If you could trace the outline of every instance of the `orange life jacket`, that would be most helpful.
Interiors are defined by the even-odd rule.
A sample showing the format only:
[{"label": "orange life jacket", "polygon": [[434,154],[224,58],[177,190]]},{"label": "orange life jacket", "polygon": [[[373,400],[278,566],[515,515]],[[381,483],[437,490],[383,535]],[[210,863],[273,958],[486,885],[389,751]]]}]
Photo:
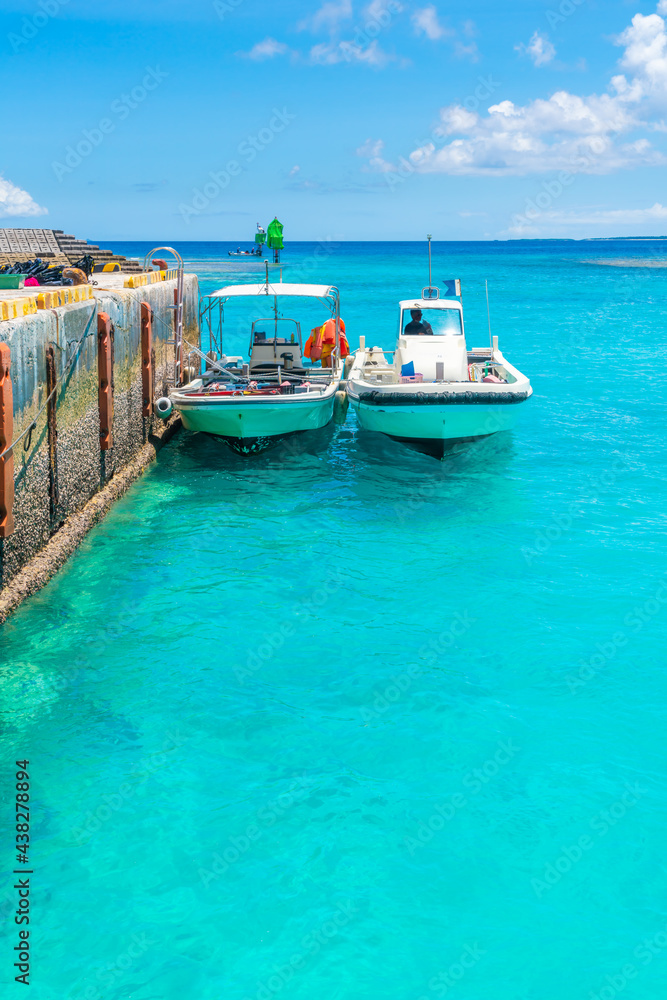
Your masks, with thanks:
[{"label": "orange life jacket", "polygon": [[[304,354],[312,361],[322,360],[323,366],[328,366],[327,362],[335,346],[335,319],[329,319],[323,325],[312,330],[304,349]],[[340,318],[340,335],[339,342],[341,357],[345,358],[350,354],[349,345],[345,333],[345,322]]]}]

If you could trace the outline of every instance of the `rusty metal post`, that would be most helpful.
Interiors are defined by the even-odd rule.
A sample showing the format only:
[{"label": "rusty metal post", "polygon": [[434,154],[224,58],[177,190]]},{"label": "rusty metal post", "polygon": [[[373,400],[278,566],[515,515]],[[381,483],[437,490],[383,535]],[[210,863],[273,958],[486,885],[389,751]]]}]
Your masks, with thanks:
[{"label": "rusty metal post", "polygon": [[105,452],[113,446],[113,384],[112,324],[108,313],[99,312],[98,320],[98,398],[100,429],[100,449]]},{"label": "rusty metal post", "polygon": [[49,464],[49,495],[51,524],[53,525],[56,519],[59,499],[58,490],[57,463],[57,392],[56,388],[57,380],[55,357],[55,350],[53,346],[49,346],[46,350],[46,379],[48,450]]},{"label": "rusty metal post", "polygon": [[[13,392],[10,374],[11,356],[10,349],[5,343],[0,343],[0,454],[11,445],[13,436]],[[14,489],[14,466],[13,453],[11,450],[4,458],[0,458],[0,538],[5,538],[12,534],[14,529],[13,511]]]},{"label": "rusty metal post", "polygon": [[153,356],[152,343],[152,310],[149,302],[141,301],[141,342],[142,364],[142,384],[143,406],[142,413],[145,418],[152,416],[153,412],[153,371],[152,360]]}]

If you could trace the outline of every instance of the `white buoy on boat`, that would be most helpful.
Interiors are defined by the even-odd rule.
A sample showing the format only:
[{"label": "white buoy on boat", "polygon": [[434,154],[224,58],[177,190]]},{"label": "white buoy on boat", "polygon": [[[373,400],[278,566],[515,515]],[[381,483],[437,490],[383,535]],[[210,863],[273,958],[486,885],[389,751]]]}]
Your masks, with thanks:
[{"label": "white buoy on boat", "polygon": [[171,416],[173,409],[172,401],[167,397],[160,397],[156,403],[156,411],[158,416],[166,421]]}]

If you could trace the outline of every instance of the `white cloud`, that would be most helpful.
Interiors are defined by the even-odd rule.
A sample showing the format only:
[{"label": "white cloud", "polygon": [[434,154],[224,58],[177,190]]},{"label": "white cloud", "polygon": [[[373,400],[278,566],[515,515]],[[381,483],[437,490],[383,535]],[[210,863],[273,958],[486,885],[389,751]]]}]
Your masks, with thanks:
[{"label": "white cloud", "polygon": [[401,13],[405,8],[396,0],[391,1],[389,0],[371,0],[364,11],[364,17],[366,21],[376,22],[382,25],[386,22],[388,15]]},{"label": "white cloud", "polygon": [[308,53],[299,53],[289,49],[287,45],[268,38],[254,47],[249,53],[237,53],[256,60],[271,58],[276,55],[290,54],[295,59],[303,59],[312,65],[331,66],[344,63],[369,66],[378,69],[393,63],[402,68],[411,64],[408,60],[385,51],[376,38],[380,30],[386,30],[404,9],[399,0],[371,0],[361,11],[361,21],[354,27],[346,29],[355,33],[351,40],[342,39],[343,23],[351,19],[354,13],[352,0],[326,0],[314,13],[297,24],[297,30],[328,35],[328,40],[312,45]]},{"label": "white cloud", "polygon": [[547,36],[542,34],[537,29],[533,34],[528,45],[522,44],[515,46],[515,50],[530,57],[536,67],[540,67],[552,62],[556,54],[556,49]]},{"label": "white cloud", "polygon": [[297,25],[298,30],[308,30],[314,33],[324,30],[335,32],[343,21],[351,18],[353,12],[351,0],[327,0],[315,13],[312,17],[306,18]]},{"label": "white cloud", "polygon": [[262,41],[254,45],[252,49],[247,53],[238,53],[247,58],[257,61],[261,61],[273,58],[276,56],[286,54],[289,50],[287,45],[277,41],[271,37],[267,37]]},{"label": "white cloud", "polygon": [[652,207],[639,209],[590,209],[582,211],[559,212],[552,210],[541,212],[539,216],[531,221],[518,218],[505,233],[514,236],[542,235],[562,231],[571,231],[573,227],[593,227],[621,229],[628,226],[641,227],[660,222],[667,222],[667,208],[657,201]]},{"label": "white cloud", "polygon": [[395,168],[383,159],[382,154],[385,145],[383,140],[368,138],[365,143],[356,150],[356,154],[361,157],[368,160],[368,164],[365,169],[375,172],[390,172]]},{"label": "white cloud", "polygon": [[[663,98],[667,97],[667,35],[664,19],[656,14],[646,16],[638,14],[633,17],[631,25],[615,40],[617,44],[625,46],[625,51],[620,61],[621,67],[633,75],[629,82],[624,74],[614,77],[612,83],[618,94],[628,100],[636,101],[644,97]],[[667,14],[667,3],[663,11]]]},{"label": "white cloud", "polygon": [[[667,34],[663,17],[635,15],[630,26],[614,41],[625,48],[619,61],[626,74],[612,77],[608,94],[580,96],[561,90],[546,99],[536,99],[522,106],[505,99],[481,112],[479,95],[465,102],[466,106],[451,105],[441,108],[439,122],[428,139],[401,161],[413,172],[470,175],[522,175],[560,170],[578,173],[602,174],[631,166],[667,164],[667,158],[653,147],[646,137],[635,137],[638,130],[651,133],[666,130],[660,116],[656,119],[655,110],[667,110]],[[379,155],[373,158],[372,169],[385,172],[396,168]],[[539,50],[544,57],[546,50],[543,44]]]},{"label": "white cloud", "polygon": [[431,40],[438,40],[452,33],[439,22],[437,11],[435,6],[431,4],[414,12],[411,17],[415,32],[418,36],[422,34]]},{"label": "white cloud", "polygon": [[357,26],[352,40],[341,40],[342,23],[352,17],[353,11],[351,0],[330,0],[322,5],[313,16],[302,21],[296,26],[300,30],[308,30],[313,33],[327,32],[330,40],[313,45],[308,55],[308,61],[314,65],[329,66],[345,63],[381,68],[392,62],[398,62],[401,67],[407,62],[385,51],[375,37],[381,29],[386,29],[392,21],[392,17],[404,10],[398,0],[373,0],[364,8],[362,20]]},{"label": "white cloud", "polygon": [[22,189],[0,176],[0,218],[8,217],[35,216],[48,214],[48,210],[38,205],[27,191]]},{"label": "white cloud", "polygon": [[464,41],[457,37],[457,32],[442,24],[439,19],[435,5],[431,4],[423,8],[417,9],[411,16],[415,34],[419,36],[423,35],[432,41],[438,41],[444,38],[454,40],[454,53],[457,58],[468,58],[474,62],[478,61],[479,55],[477,45],[473,39],[477,33],[475,23],[467,19],[462,26],[463,37],[469,40]]},{"label": "white cloud", "polygon": [[368,65],[375,68],[381,68],[394,61],[396,57],[384,51],[375,39],[371,44],[365,47],[347,41],[318,44],[311,49],[309,58],[311,63],[322,65],[333,65],[344,62]]},{"label": "white cloud", "polygon": [[468,44],[458,40],[455,45],[455,55],[460,58],[469,58],[473,62],[477,62],[479,58],[479,51],[477,45],[473,40],[478,33],[475,22],[471,20],[466,20],[463,24],[462,28],[464,36],[469,39]]},{"label": "white cloud", "polygon": [[365,141],[365,143],[356,150],[356,154],[361,157],[368,158],[379,156],[384,148],[384,143],[382,139],[375,140],[370,138]]},{"label": "white cloud", "polygon": [[294,176],[299,173],[301,169],[299,165],[294,165],[290,171],[289,170],[289,175],[290,177]]},{"label": "white cloud", "polygon": [[660,14],[667,14],[667,0],[659,0],[657,11]]},{"label": "white cloud", "polygon": [[607,210],[591,213],[587,216],[581,214],[578,218],[581,223],[596,222],[604,222],[610,224],[637,224],[667,220],[667,208],[657,201],[652,207],[644,209],[627,209]]},{"label": "white cloud", "polygon": [[473,42],[466,44],[460,41],[457,41],[454,48],[455,55],[459,58],[468,58],[473,62],[477,62],[479,58],[479,51],[477,45]]}]

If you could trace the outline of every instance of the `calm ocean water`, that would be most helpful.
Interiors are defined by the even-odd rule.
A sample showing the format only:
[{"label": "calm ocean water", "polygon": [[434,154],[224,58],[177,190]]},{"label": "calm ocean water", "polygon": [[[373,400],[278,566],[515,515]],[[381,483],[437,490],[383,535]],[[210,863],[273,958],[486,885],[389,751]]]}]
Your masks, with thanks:
[{"label": "calm ocean water", "polygon": [[[85,543],[60,575],[10,619],[0,635],[3,788],[10,788],[14,759],[29,757],[33,791],[33,1000],[434,1000],[444,996],[462,1000],[655,1000],[663,996],[667,955],[665,626],[667,621],[664,350],[667,270],[667,242],[435,244],[434,279],[462,277],[469,345],[487,343],[484,279],[489,279],[494,330],[508,359],[531,378],[535,390],[516,431],[460,448],[439,462],[385,439],[359,433],[351,412],[345,425],[248,459],[203,436],[181,433]],[[423,244],[330,245],[290,244],[285,277],[337,283],[349,335],[393,348],[397,299],[414,295],[427,281]],[[225,244],[183,246],[205,292],[236,279],[224,271]],[[0,982],[13,983],[11,929],[2,952]],[[15,864],[6,829],[0,846],[5,887]],[[228,351],[246,351],[245,337],[234,335]],[[1,908],[13,914],[11,888]]]}]

